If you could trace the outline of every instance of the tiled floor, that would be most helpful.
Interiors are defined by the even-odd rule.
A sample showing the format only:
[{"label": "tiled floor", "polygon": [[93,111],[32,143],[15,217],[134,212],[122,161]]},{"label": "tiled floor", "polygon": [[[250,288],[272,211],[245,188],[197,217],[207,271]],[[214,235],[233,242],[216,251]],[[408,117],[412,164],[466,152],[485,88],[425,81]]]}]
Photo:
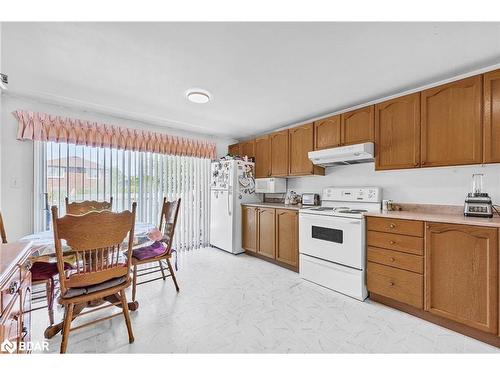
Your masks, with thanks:
[{"label": "tiled floor", "polygon": [[[129,345],[124,320],[119,317],[70,333],[68,352],[174,353],[288,353],[363,353],[367,352],[390,353],[427,353],[500,352],[494,347],[382,305],[368,301],[363,303],[302,280],[298,274],[247,255],[234,256],[218,250],[207,248],[180,255],[178,277],[181,289],[177,295],[170,279],[140,286],[138,290],[139,310],[131,313],[135,342]],[[34,312],[34,339],[41,339],[47,320],[46,310]],[[61,335],[50,340],[50,352],[58,352]]]}]

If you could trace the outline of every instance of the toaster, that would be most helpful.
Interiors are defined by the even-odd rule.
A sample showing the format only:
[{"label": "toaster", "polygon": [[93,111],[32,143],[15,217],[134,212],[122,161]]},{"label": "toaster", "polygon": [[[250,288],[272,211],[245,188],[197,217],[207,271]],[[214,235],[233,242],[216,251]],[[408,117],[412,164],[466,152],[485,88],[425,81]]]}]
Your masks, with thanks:
[{"label": "toaster", "polygon": [[315,193],[305,193],[303,194],[302,195],[302,204],[308,206],[316,206],[320,205],[320,198],[319,194]]}]

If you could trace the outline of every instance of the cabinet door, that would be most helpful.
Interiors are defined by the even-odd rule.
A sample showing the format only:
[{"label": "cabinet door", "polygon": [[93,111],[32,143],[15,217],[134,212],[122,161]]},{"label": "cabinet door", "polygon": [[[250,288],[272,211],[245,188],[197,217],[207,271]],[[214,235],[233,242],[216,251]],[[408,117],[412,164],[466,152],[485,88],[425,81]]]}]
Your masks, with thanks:
[{"label": "cabinet door", "polygon": [[420,166],[420,93],[416,93],[380,103],[375,106],[375,122],[376,170],[380,170],[410,168],[414,168]]},{"label": "cabinet door", "polygon": [[271,162],[271,176],[283,177],[288,175],[288,130],[282,130],[284,131],[277,132],[270,135]]},{"label": "cabinet door", "polygon": [[289,175],[307,175],[313,173],[313,165],[308,156],[308,152],[313,150],[313,123],[289,129],[289,152],[290,156],[289,161]]},{"label": "cabinet door", "polygon": [[487,163],[500,162],[500,70],[495,71],[484,74],[484,157],[484,161]]},{"label": "cabinet door", "polygon": [[298,212],[293,210],[280,209],[276,209],[276,259],[280,261],[296,267],[298,266]]},{"label": "cabinet door", "polygon": [[440,223],[426,223],[425,282],[425,309],[431,313],[466,325],[486,332],[497,333],[498,323],[498,230],[494,228]]},{"label": "cabinet door", "polygon": [[256,178],[265,178],[270,176],[270,146],[269,137],[267,134],[266,136],[260,137],[255,140],[255,174]]},{"label": "cabinet door", "polygon": [[240,143],[240,152],[241,156],[246,156],[250,158],[252,158],[256,156],[255,144],[255,140],[249,140]]},{"label": "cabinet door", "polygon": [[349,112],[341,114],[341,132],[342,144],[345,145],[361,143],[374,141],[374,105],[359,109]]},{"label": "cabinet door", "polygon": [[481,118],[482,88],[482,76],[475,76],[426,90],[421,92],[421,165],[425,167],[482,163],[482,122]]},{"label": "cabinet door", "polygon": [[247,206],[242,206],[242,248],[248,251],[257,252],[257,207]]},{"label": "cabinet door", "polygon": [[320,120],[314,122],[314,149],[317,150],[340,146],[341,142],[341,124],[340,115],[336,115],[334,116]]},{"label": "cabinet door", "polygon": [[258,208],[258,253],[264,256],[274,259],[275,257],[275,209],[263,208]]},{"label": "cabinet door", "polygon": [[228,154],[235,155],[240,155],[240,145],[241,144],[237,143],[228,146]]}]

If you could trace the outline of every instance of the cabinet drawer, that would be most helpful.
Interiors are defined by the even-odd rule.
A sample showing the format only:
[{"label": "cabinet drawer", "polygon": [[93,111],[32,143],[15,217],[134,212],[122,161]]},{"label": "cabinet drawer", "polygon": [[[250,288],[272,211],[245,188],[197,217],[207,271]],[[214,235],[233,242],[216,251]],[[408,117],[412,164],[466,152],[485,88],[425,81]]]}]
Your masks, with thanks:
[{"label": "cabinet drawer", "polygon": [[423,275],[424,265],[423,257],[421,256],[390,250],[372,247],[368,247],[367,256],[368,261],[369,261],[418,273]]},{"label": "cabinet drawer", "polygon": [[20,278],[21,274],[20,269],[16,267],[9,280],[5,283],[3,288],[0,292],[0,296],[1,304],[0,302],[1,311],[5,310],[10,303],[18,294],[19,289],[21,286],[21,282]]},{"label": "cabinet drawer", "polygon": [[367,262],[367,287],[369,291],[416,307],[422,309],[423,307],[423,276],[415,273],[377,264],[372,262]]},{"label": "cabinet drawer", "polygon": [[372,231],[376,231],[390,233],[400,234],[419,237],[423,237],[424,231],[424,225],[422,221],[407,220],[397,219],[391,219],[375,217],[367,217],[367,229]]},{"label": "cabinet drawer", "polygon": [[423,255],[423,238],[387,233],[378,232],[372,231],[367,231],[367,245],[375,247],[389,249],[419,255]]}]

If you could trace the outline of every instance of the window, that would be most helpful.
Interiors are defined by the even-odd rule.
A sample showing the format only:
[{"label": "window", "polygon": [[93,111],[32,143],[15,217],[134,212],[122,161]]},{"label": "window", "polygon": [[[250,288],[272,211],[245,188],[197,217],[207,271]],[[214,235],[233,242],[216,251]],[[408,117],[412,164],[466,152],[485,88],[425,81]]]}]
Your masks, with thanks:
[{"label": "window", "polygon": [[57,204],[61,216],[65,214],[65,196],[71,201],[94,200],[108,200],[113,197],[113,210],[120,211],[131,208],[133,201],[137,202],[137,212],[136,221],[158,224],[163,196],[170,200],[181,198],[181,206],[173,245],[179,250],[194,248],[208,245],[209,179],[210,159],[202,158],[166,155],[147,152],[126,151],[106,148],[96,148],[62,143],[46,142],[36,142],[35,150],[36,180],[35,205],[36,209],[35,230],[49,230],[51,226],[50,207]]}]

